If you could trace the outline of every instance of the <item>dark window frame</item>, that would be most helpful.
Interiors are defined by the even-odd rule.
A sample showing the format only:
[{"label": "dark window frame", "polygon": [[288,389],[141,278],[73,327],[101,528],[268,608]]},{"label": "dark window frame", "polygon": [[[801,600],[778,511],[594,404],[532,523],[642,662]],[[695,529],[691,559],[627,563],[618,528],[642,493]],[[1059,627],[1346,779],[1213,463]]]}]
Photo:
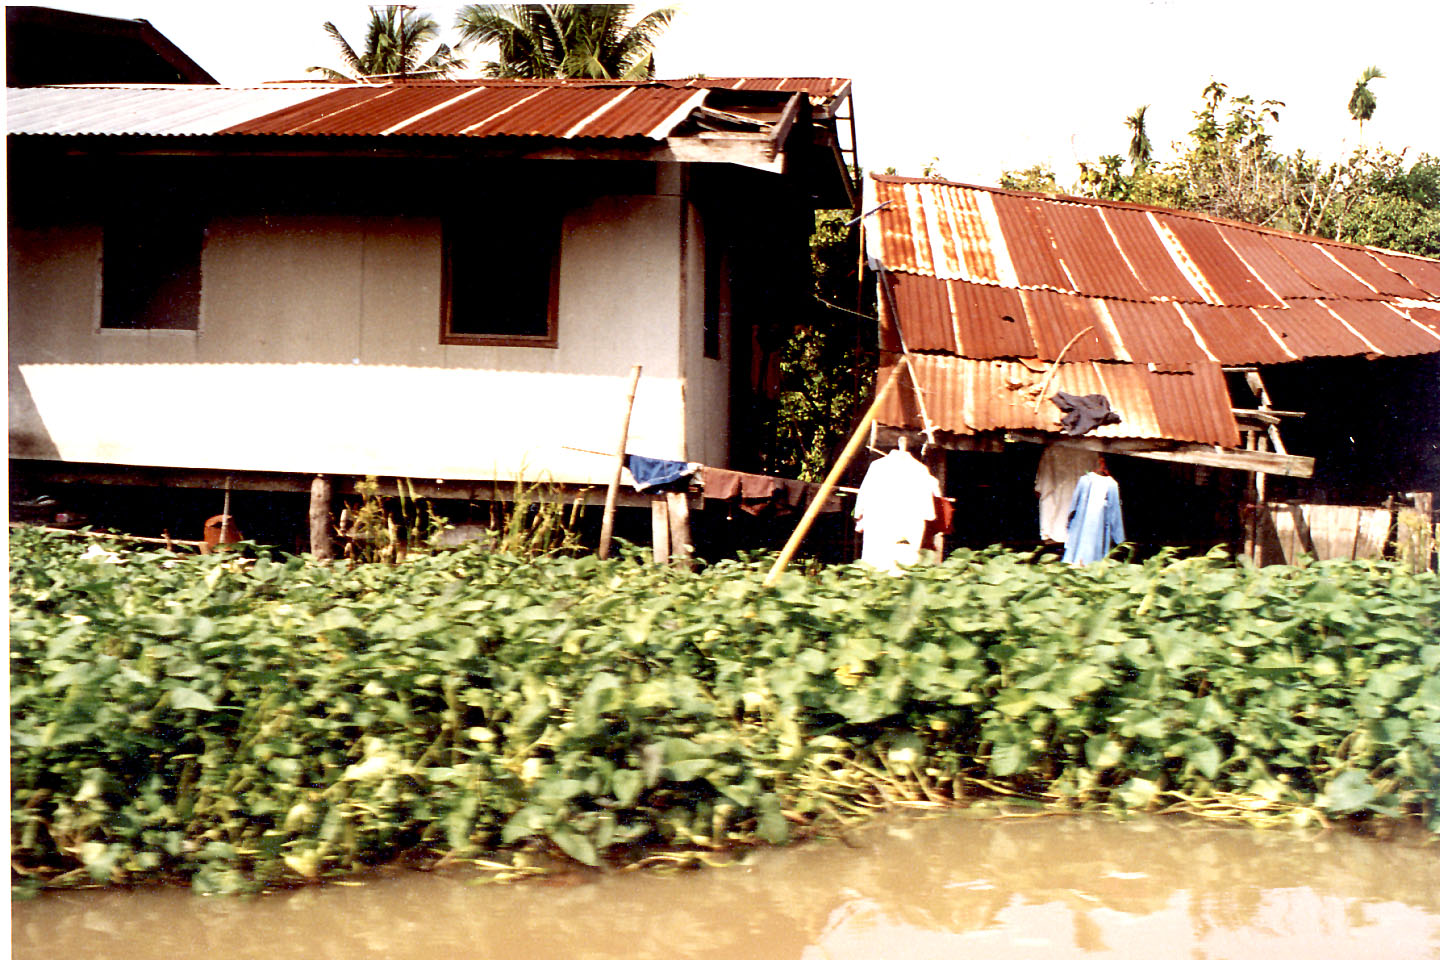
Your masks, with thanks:
[{"label": "dark window frame", "polygon": [[151,210],[144,213],[132,212],[110,216],[102,226],[101,259],[101,300],[99,330],[199,332],[203,282],[203,259],[207,226],[205,218],[194,213]]},{"label": "dark window frame", "polygon": [[[514,240],[500,241],[488,237],[460,239],[461,229],[456,220],[448,219],[442,224],[442,273],[439,342],[443,345],[557,348],[559,340],[559,295],[561,252],[563,232],[562,215],[557,211],[541,215],[542,226],[525,234],[524,249],[516,253]],[[456,283],[456,260],[467,250],[475,261],[493,263],[499,276],[507,276],[506,265],[516,263],[518,257],[529,255],[548,260],[545,283],[544,334],[517,333],[503,330],[455,330],[457,314],[475,310],[475,304],[463,302],[466,297],[480,298],[476,284],[467,285],[469,290]],[[536,294],[522,292],[519,296],[532,296]],[[509,280],[515,281],[513,274],[508,274]],[[534,210],[527,214],[534,219]]]}]

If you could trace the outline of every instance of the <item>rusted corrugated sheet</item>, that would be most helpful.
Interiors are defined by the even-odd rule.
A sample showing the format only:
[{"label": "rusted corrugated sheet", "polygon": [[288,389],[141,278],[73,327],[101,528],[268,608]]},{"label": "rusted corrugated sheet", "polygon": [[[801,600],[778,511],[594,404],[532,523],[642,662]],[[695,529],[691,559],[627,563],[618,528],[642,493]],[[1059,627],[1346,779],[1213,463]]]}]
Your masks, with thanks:
[{"label": "rusted corrugated sheet", "polygon": [[[1222,376],[1217,364],[1197,364],[1178,373],[1153,372],[1145,365],[1098,363],[1061,364],[1046,384],[1049,367],[1015,362],[913,354],[908,360],[917,376],[925,411],[936,429],[962,435],[998,430],[1020,430],[1059,433],[1062,413],[1050,399],[1057,390],[1078,395],[1105,394],[1123,422],[1101,428],[1088,435],[1100,437],[1177,440],[1234,447],[1240,443]],[[902,375],[899,385],[879,410],[876,418],[884,425],[908,429],[922,427],[921,406],[908,375]],[[888,377],[888,368],[881,368],[881,379]]]},{"label": "rusted corrugated sheet", "polygon": [[1204,362],[1210,359],[1184,321],[1175,303],[1159,303],[1112,300],[1105,304],[1130,360],[1139,363],[1171,362],[1185,363]]},{"label": "rusted corrugated sheet", "polygon": [[909,350],[957,352],[951,306],[945,281],[932,278],[899,273],[890,275],[894,308],[905,323],[901,329],[905,346]]},{"label": "rusted corrugated sheet", "polygon": [[1226,306],[1282,306],[1261,281],[1225,242],[1216,224],[1186,216],[1167,213],[1156,213],[1155,218],[1179,240],[1191,262],[1199,269],[1205,281]]},{"label": "rusted corrugated sheet", "polygon": [[1261,322],[1257,308],[1183,304],[1182,309],[1211,354],[1222,364],[1286,363],[1298,358],[1287,352],[1268,326]]},{"label": "rusted corrugated sheet", "polygon": [[1052,242],[1076,291],[1091,294],[1103,293],[1107,296],[1121,299],[1144,300],[1149,298],[1149,292],[1140,284],[1130,266],[1113,241],[1098,209],[1077,204],[1047,203],[1034,205],[1034,209],[1044,218]]},{"label": "rusted corrugated sheet", "polygon": [[1440,262],[1385,252],[1375,254],[1388,267],[1401,275],[1424,292],[1430,298],[1440,298]]},{"label": "rusted corrugated sheet", "polygon": [[[819,103],[848,95],[849,81],[833,78],[730,79],[662,82],[566,80],[532,81],[508,80],[335,84],[286,84],[246,89],[196,85],[172,87],[42,87],[7,91],[7,127],[9,134],[197,136],[315,135],[336,136],[521,136],[567,138],[590,137],[663,139],[715,90],[805,93]],[[759,96],[763,106],[780,100],[771,96]]]},{"label": "rusted corrugated sheet", "polygon": [[851,84],[849,79],[839,78],[788,77],[784,78],[721,78],[705,77],[678,81],[666,81],[692,87],[745,90],[764,90],[806,93],[813,98],[830,99],[847,94]]},{"label": "rusted corrugated sheet", "polygon": [[1019,291],[1014,289],[948,280],[950,299],[960,339],[957,353],[976,358],[1012,358],[1035,357],[1037,352],[1025,306]]},{"label": "rusted corrugated sheet", "polygon": [[[1069,392],[1125,395],[1138,423],[1123,430],[1232,447],[1240,440],[1217,364],[1285,364],[1305,357],[1440,352],[1440,269],[1439,262],[1302,237],[1189,213],[877,175],[874,188],[883,208],[872,223],[871,249],[901,285],[929,278],[934,285],[898,308],[901,329],[949,356],[924,358],[935,399],[931,416],[958,431],[1041,428],[1014,396],[1027,388],[1025,357],[1052,362],[1075,333],[1091,328],[1065,353],[1058,382]],[[1016,302],[1006,294],[1019,295],[1030,341],[1008,320]]]},{"label": "rusted corrugated sheet", "polygon": [[1264,314],[1270,327],[1279,335],[1287,348],[1301,358],[1357,355],[1369,352],[1370,348],[1318,301],[1306,299],[1287,300],[1287,310],[1268,311]]},{"label": "rusted corrugated sheet", "polygon": [[384,134],[463,136],[610,137],[664,137],[678,120],[677,109],[704,96],[686,88],[622,86],[618,88],[520,85],[495,87],[469,84],[438,85],[396,85],[384,87],[347,87],[311,101],[220,131],[225,134],[379,135]]},{"label": "rusted corrugated sheet", "polygon": [[1258,231],[1235,228],[1224,231],[1224,240],[1266,285],[1270,291],[1282,298],[1319,296],[1321,291],[1307,280],[1267,242],[1265,236]]},{"label": "rusted corrugated sheet", "polygon": [[1232,402],[1221,368],[1214,363],[1196,363],[1184,367],[1172,366],[1155,370],[1146,383],[1157,417],[1159,434],[1166,437],[1233,448],[1241,445],[1240,433],[1230,409]]},{"label": "rusted corrugated sheet", "polygon": [[1375,292],[1361,282],[1324,253],[1321,247],[1307,238],[1266,234],[1266,241],[1307,280],[1320,290],[1319,297],[1370,298],[1376,296]]},{"label": "rusted corrugated sheet", "polygon": [[1155,224],[1146,211],[1129,208],[1104,208],[1103,218],[1117,241],[1120,249],[1143,285],[1149,292],[1151,298],[1200,302],[1204,298],[1177,265],[1170,251],[1160,238]]},{"label": "rusted corrugated sheet", "polygon": [[1426,329],[1403,318],[1383,303],[1372,301],[1355,301],[1333,300],[1326,302],[1326,306],[1357,331],[1365,339],[1389,356],[1402,356],[1440,352],[1440,340]]},{"label": "rusted corrugated sheet", "polygon": [[1073,286],[1060,264],[1047,226],[1036,210],[1039,201],[1027,197],[998,193],[994,197],[994,203],[1004,238],[1019,284],[1023,287],[1049,287],[1059,290],[1073,290]]},{"label": "rusted corrugated sheet", "polygon": [[1391,296],[1424,298],[1425,293],[1386,267],[1364,250],[1333,244],[1323,246],[1326,252],[1346,269],[1379,294]]},{"label": "rusted corrugated sheet", "polygon": [[1040,360],[1055,361],[1067,345],[1071,344],[1062,357],[1065,362],[1118,359],[1119,355],[1091,299],[1041,290],[1025,290],[1022,294]]},{"label": "rusted corrugated sheet", "polygon": [[1411,308],[1408,312],[1412,320],[1424,326],[1440,336],[1440,309],[1420,308]]}]

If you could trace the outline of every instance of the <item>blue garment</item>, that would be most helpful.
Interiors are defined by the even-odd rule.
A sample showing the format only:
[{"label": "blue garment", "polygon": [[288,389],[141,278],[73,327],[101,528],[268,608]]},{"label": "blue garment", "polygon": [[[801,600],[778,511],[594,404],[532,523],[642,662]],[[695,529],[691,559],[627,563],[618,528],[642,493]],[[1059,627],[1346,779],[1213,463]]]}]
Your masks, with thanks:
[{"label": "blue garment", "polygon": [[699,465],[680,461],[666,460],[626,454],[625,465],[631,473],[636,491],[641,492],[656,488],[663,488],[689,477],[697,470]]},{"label": "blue garment", "polygon": [[1067,530],[1066,547],[1063,558],[1064,562],[1081,565],[1102,559],[1108,554],[1111,548],[1125,539],[1117,481],[1111,477],[1089,472],[1078,480],[1072,499]]}]

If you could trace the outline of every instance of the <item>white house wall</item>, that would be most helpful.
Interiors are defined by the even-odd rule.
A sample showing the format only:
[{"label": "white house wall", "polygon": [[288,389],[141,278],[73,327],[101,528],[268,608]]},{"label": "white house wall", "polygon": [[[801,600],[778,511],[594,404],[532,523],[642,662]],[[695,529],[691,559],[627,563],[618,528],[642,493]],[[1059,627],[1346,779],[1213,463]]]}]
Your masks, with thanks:
[{"label": "white house wall", "polygon": [[680,351],[685,373],[686,411],[686,435],[690,459],[712,464],[726,464],[729,457],[729,438],[730,370],[732,361],[731,326],[728,300],[724,302],[720,320],[720,349],[718,359],[704,356],[704,331],[707,281],[704,224],[693,207],[687,205],[685,226],[687,241],[685,251],[686,298]]},{"label": "white house wall", "polygon": [[685,402],[682,396],[680,197],[605,197],[567,215],[561,257],[557,348],[440,345],[441,221],[421,218],[288,216],[216,218],[209,224],[204,257],[199,331],[99,330],[101,231],[90,225],[48,230],[12,230],[10,237],[11,456],[160,466],[478,479],[547,476],[561,482],[604,482],[612,469],[602,452],[614,451],[630,365],[644,365],[630,430],[632,452],[687,459]]}]

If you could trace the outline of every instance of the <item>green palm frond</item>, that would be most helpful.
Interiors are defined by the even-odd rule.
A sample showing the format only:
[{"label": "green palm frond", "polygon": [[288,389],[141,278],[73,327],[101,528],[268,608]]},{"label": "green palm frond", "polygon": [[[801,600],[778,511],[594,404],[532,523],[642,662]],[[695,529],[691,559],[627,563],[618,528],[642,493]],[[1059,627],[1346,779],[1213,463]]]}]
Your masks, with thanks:
[{"label": "green palm frond", "polygon": [[1369,87],[1371,81],[1386,77],[1377,65],[1366,68],[1356,83],[1347,106],[1350,115],[1363,126],[1364,122],[1372,118],[1378,102]]}]

